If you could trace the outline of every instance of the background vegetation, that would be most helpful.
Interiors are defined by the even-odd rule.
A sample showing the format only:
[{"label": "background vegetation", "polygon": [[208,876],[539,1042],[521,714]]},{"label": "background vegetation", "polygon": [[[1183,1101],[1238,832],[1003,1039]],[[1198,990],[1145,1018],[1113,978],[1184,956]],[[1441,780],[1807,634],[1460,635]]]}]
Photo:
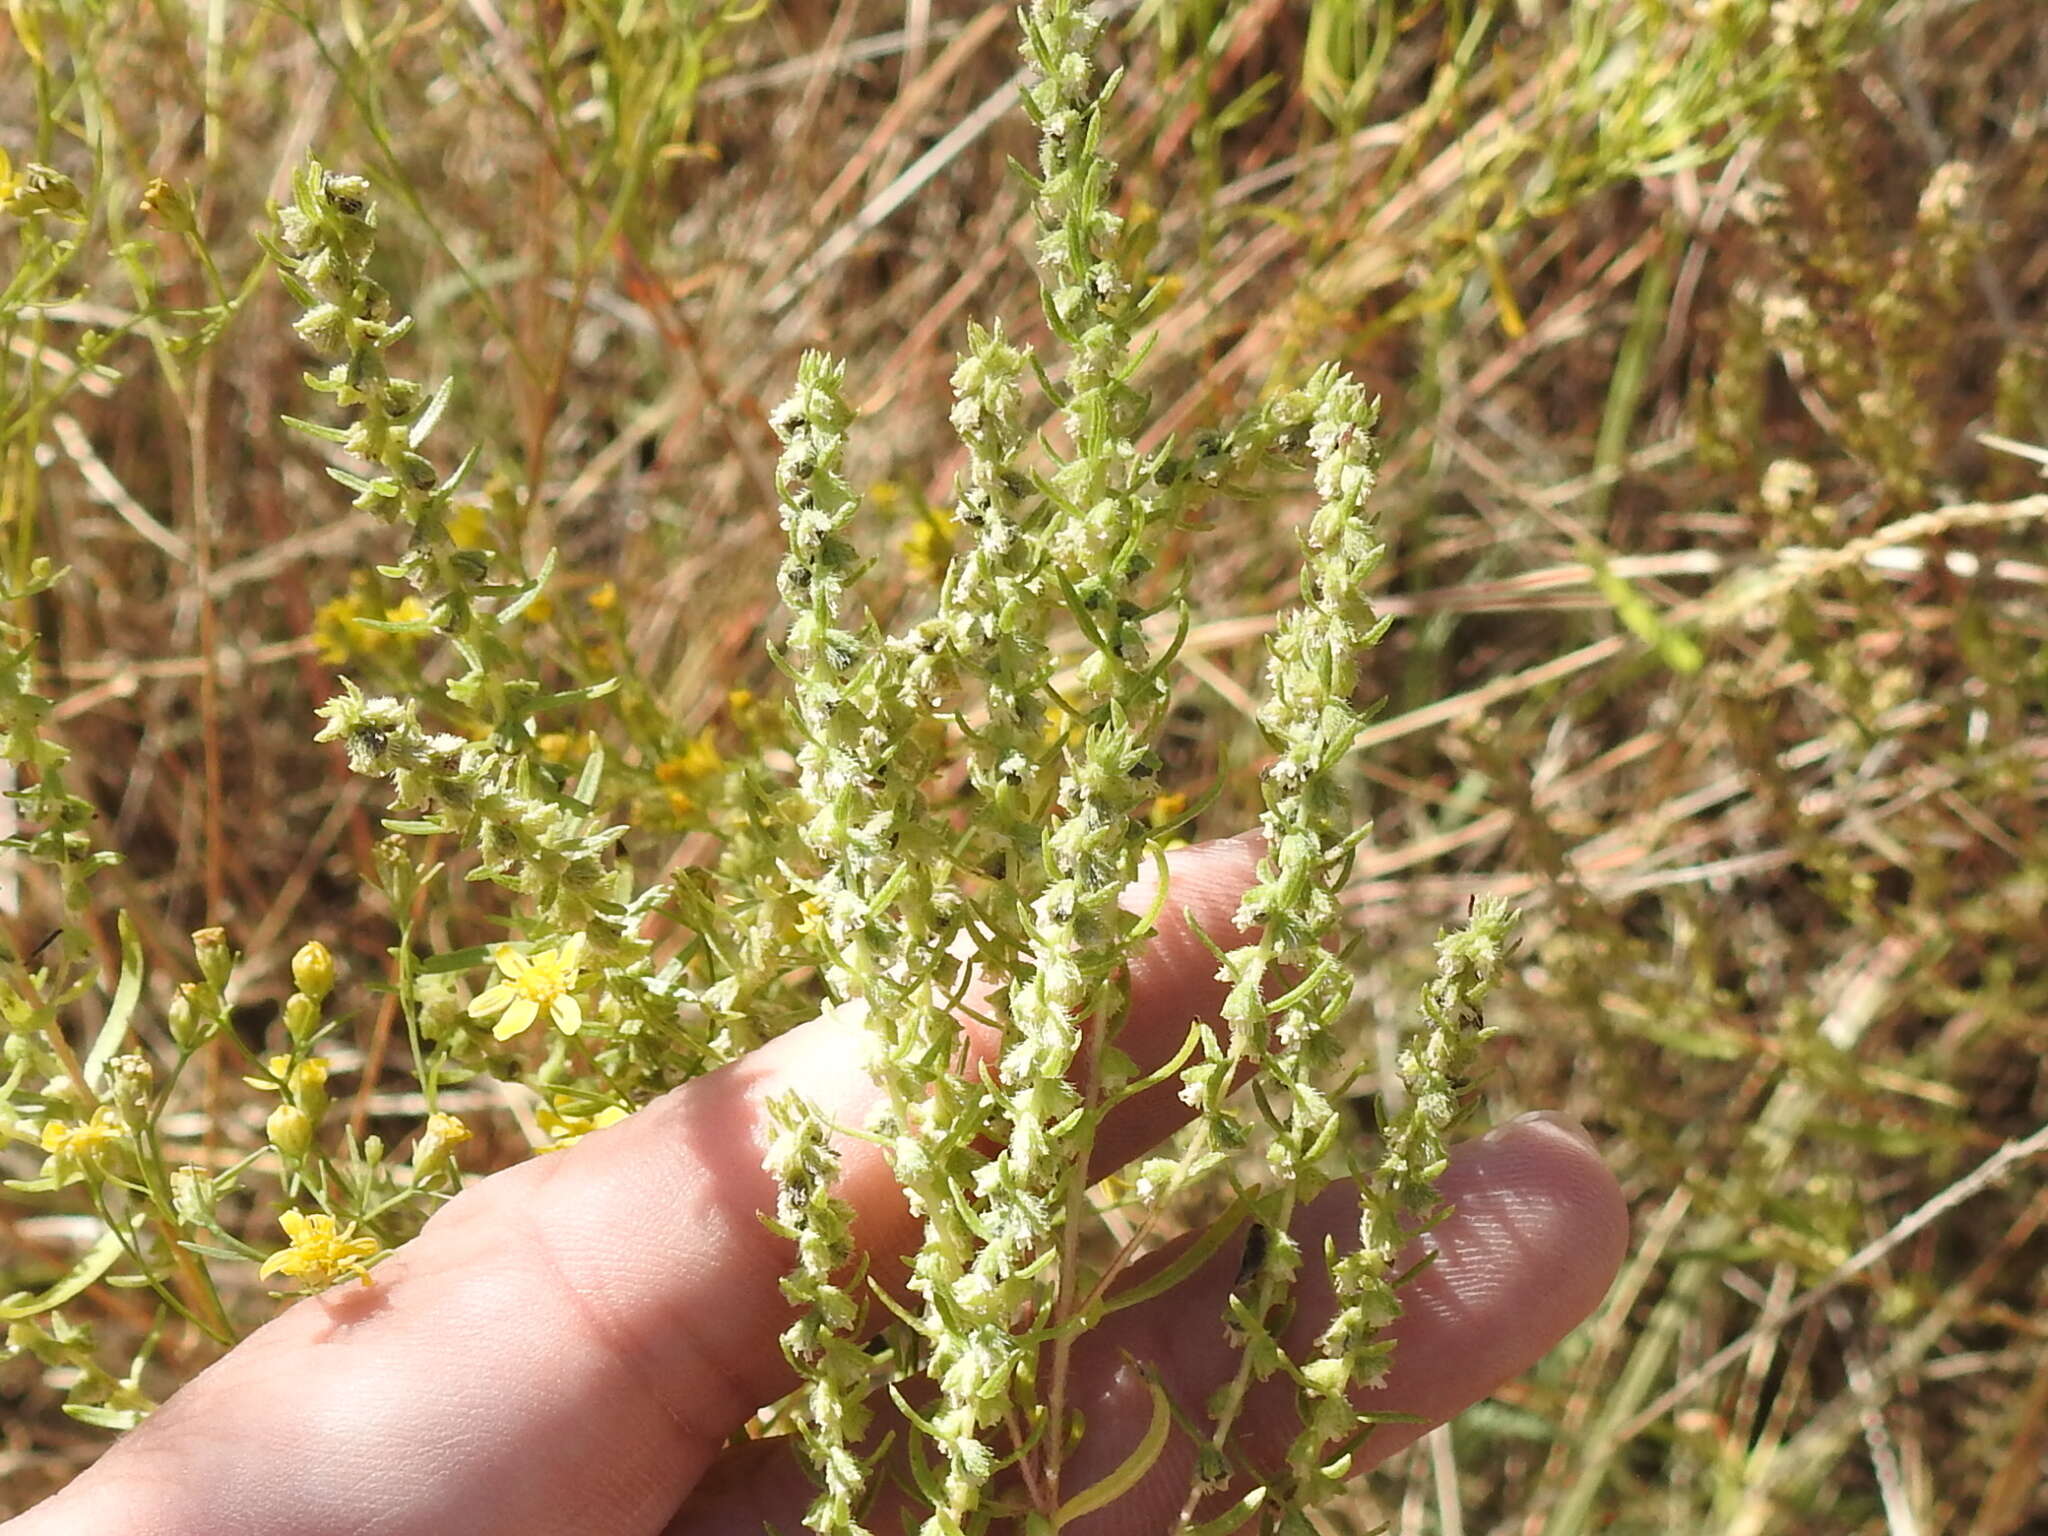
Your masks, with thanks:
[{"label": "background vegetation", "polygon": [[[1403,1530],[2023,1533],[2048,1521],[2044,1148],[2048,737],[2040,475],[2048,433],[2048,44],[2034,0],[1149,0],[1117,21],[1131,275],[1173,274],[1152,330],[1149,380],[1182,432],[1336,357],[1383,393],[1382,608],[1401,622],[1367,661],[1361,788],[1377,821],[1349,894],[1364,932],[1360,1050],[1386,1044],[1444,923],[1485,892],[1523,907],[1524,963],[1489,1015],[1504,1030],[1480,1087],[1488,1117],[1562,1103],[1602,1135],[1638,1212],[1636,1252],[1603,1313],[1540,1369],[1364,1487],[1343,1520]],[[422,1108],[393,1069],[392,908],[372,880],[385,792],[311,737],[338,674],[432,695],[448,660],[366,620],[405,619],[396,535],[348,503],[280,414],[310,414],[304,349],[256,238],[307,151],[372,178],[383,213],[378,260],[417,316],[410,376],[455,381],[446,421],[482,451],[458,534],[556,569],[518,631],[528,677],[625,683],[535,748],[568,766],[605,738],[607,796],[643,875],[704,860],[729,833],[730,776],[779,685],[763,643],[781,631],[769,410],[811,344],[848,357],[868,546],[895,550],[868,579],[881,611],[922,602],[949,549],[947,379],[970,317],[1040,333],[1024,194],[1006,159],[1029,154],[1006,5],[785,2],[748,15],[686,0],[142,4],[12,0],[0,39],[0,135],[17,215],[45,163],[76,180],[78,207],[0,221],[0,569],[19,594],[40,554],[72,574],[9,605],[24,651],[9,684],[56,700],[43,722],[116,865],[95,875],[75,1027],[85,1040],[114,997],[127,911],[150,979],[137,1028],[158,1033],[206,923],[240,950],[234,1023],[252,1046],[276,1035],[295,949],[317,937],[338,957],[335,1105],[357,1132],[412,1135]],[[1166,775],[1211,835],[1249,823],[1259,642],[1294,579],[1296,503],[1231,504],[1175,551],[1198,607],[1172,711]],[[34,1359],[0,1366],[0,1511],[28,1504],[92,1457],[105,1435],[68,1419]],[[0,1199],[0,1293],[44,1286],[93,1241],[92,1217]],[[49,863],[0,868],[0,943],[16,991],[66,905]],[[183,1135],[223,1152],[260,1143],[268,1101],[222,1068],[196,1084]],[[487,1078],[467,1091],[473,1169],[521,1158],[545,1130]],[[415,914],[414,941],[444,953],[495,935],[496,894],[461,882]],[[73,1315],[131,1351],[139,1309],[106,1290]],[[204,1340],[163,1339],[155,1391],[205,1361]]]}]

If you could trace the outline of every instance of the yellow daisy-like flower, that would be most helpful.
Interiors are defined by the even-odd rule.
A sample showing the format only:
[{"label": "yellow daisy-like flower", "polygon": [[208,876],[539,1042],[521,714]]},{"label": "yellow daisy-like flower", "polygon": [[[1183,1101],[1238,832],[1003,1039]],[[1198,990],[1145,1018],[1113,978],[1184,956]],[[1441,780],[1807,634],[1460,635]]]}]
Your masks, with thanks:
[{"label": "yellow daisy-like flower", "polygon": [[323,1213],[309,1215],[290,1209],[279,1218],[289,1245],[270,1255],[259,1272],[264,1279],[278,1273],[309,1281],[321,1289],[352,1275],[368,1286],[373,1280],[366,1262],[382,1250],[376,1238],[357,1234],[353,1223],[338,1227],[333,1217]]},{"label": "yellow daisy-like flower", "polygon": [[585,937],[579,932],[558,946],[523,955],[511,946],[501,946],[493,958],[504,980],[486,990],[468,1006],[469,1017],[479,1019],[500,1014],[492,1032],[496,1040],[508,1040],[532,1026],[543,1014],[565,1034],[576,1035],[584,1022],[581,1006],[574,995]]},{"label": "yellow daisy-like flower", "polygon": [[657,780],[664,785],[685,786],[708,778],[718,773],[723,768],[723,759],[708,729],[686,743],[677,753],[658,764],[655,771]]},{"label": "yellow daisy-like flower", "polygon": [[605,1106],[588,1115],[568,1108],[559,1101],[540,1103],[535,1112],[536,1122],[550,1140],[536,1150],[544,1153],[562,1150],[595,1131],[603,1129],[628,1117],[629,1111],[617,1105]]},{"label": "yellow daisy-like flower", "polygon": [[123,1129],[115,1110],[108,1105],[97,1107],[89,1119],[79,1124],[51,1121],[43,1125],[40,1132],[40,1147],[47,1155],[43,1172],[65,1181],[89,1168],[99,1167],[109,1152],[120,1143]]},{"label": "yellow daisy-like flower", "polygon": [[902,549],[906,562],[915,579],[934,583],[943,575],[953,554],[956,520],[946,508],[928,508],[903,539]]},{"label": "yellow daisy-like flower", "polygon": [[121,1126],[113,1108],[103,1105],[95,1109],[89,1120],[75,1125],[54,1121],[44,1124],[40,1134],[41,1146],[45,1152],[83,1157],[97,1152],[120,1136]]},{"label": "yellow daisy-like flower", "polygon": [[1188,795],[1177,791],[1165,791],[1155,796],[1148,817],[1149,824],[1155,829],[1162,828],[1178,820],[1186,810],[1189,802]]},{"label": "yellow daisy-like flower", "polygon": [[459,549],[474,550],[485,548],[490,536],[486,508],[478,502],[467,502],[454,507],[447,517],[446,527],[449,538]]}]

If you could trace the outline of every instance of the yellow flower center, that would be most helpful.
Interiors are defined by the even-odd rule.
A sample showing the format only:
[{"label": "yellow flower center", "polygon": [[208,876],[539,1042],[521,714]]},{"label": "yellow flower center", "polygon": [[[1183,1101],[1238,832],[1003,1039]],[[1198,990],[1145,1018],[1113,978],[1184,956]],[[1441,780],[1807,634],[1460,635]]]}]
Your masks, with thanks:
[{"label": "yellow flower center", "polygon": [[289,1243],[267,1260],[260,1271],[263,1277],[279,1272],[327,1285],[351,1274],[367,1285],[372,1280],[365,1260],[379,1253],[379,1243],[370,1236],[357,1234],[353,1223],[339,1227],[334,1218],[321,1212],[310,1215],[288,1210],[280,1219]]},{"label": "yellow flower center", "polygon": [[558,999],[571,993],[575,989],[576,971],[558,952],[546,951],[530,957],[530,964],[512,983],[515,993],[545,1011]]},{"label": "yellow flower center", "polygon": [[358,1256],[374,1251],[374,1242],[345,1235],[337,1229],[333,1218],[323,1215],[309,1217],[307,1233],[293,1245],[302,1262],[309,1267],[332,1272],[342,1268]]}]

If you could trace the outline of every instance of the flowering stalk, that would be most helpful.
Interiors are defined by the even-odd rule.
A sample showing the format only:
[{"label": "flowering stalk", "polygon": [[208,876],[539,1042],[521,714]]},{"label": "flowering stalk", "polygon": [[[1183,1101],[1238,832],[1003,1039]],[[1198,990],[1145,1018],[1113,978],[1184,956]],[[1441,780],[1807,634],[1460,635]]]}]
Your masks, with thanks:
[{"label": "flowering stalk", "polygon": [[1336,1493],[1350,1470],[1360,1420],[1348,1397],[1354,1389],[1381,1385],[1394,1348],[1383,1332],[1400,1315],[1398,1258],[1403,1247],[1443,1209],[1435,1187],[1448,1163],[1447,1134],[1464,1115],[1462,1096],[1488,1030],[1481,1005],[1499,979],[1513,947],[1514,910],[1497,897],[1476,899],[1465,927],[1439,936],[1437,974],[1422,990],[1424,1027],[1396,1062],[1408,1104],[1383,1127],[1381,1157],[1361,1192],[1359,1245],[1330,1263],[1336,1313],[1318,1338],[1315,1357],[1301,1366],[1298,1377],[1302,1427],[1289,1453],[1290,1503],[1306,1506]]},{"label": "flowering stalk", "polygon": [[790,550],[780,584],[794,615],[789,637],[800,800],[808,813],[800,832],[819,869],[809,886],[818,956],[833,1000],[863,1006],[878,1037],[876,1068],[890,1096],[912,1199],[925,1193],[916,1173],[915,1128],[941,1109],[926,1103],[926,1085],[944,1077],[954,1046],[945,950],[961,913],[936,819],[922,787],[933,760],[912,675],[924,649],[917,640],[884,640],[868,618],[859,634],[838,627],[854,553],[839,535],[857,502],[840,472],[852,412],[843,400],[841,367],[813,353],[800,366],[797,392],[773,417],[786,446],[776,468]]},{"label": "flowering stalk", "polygon": [[1031,436],[1023,411],[1022,380],[1033,358],[996,327],[970,326],[967,353],[954,372],[951,422],[968,454],[955,486],[955,516],[972,541],[948,569],[938,611],[951,661],[981,692],[984,718],[968,735],[968,773],[979,802],[964,863],[972,869],[1001,857],[1004,892],[1025,891],[1036,845],[1048,762],[1046,694],[1053,667],[1047,632],[1052,606],[1045,598],[1044,532],[1050,505],[1016,463]]},{"label": "flowering stalk", "polygon": [[[1246,1342],[1239,1368],[1210,1404],[1214,1422],[1208,1473],[1218,1476],[1250,1383],[1287,1367],[1275,1337],[1275,1318],[1299,1270],[1300,1253],[1288,1232],[1296,1209],[1349,1167],[1339,1113],[1318,1085],[1339,1058],[1337,1027],[1352,999],[1350,972],[1328,947],[1339,926],[1338,896],[1349,873],[1351,851],[1370,828],[1354,830],[1341,768],[1365,716],[1353,703],[1361,655],[1381,638],[1387,624],[1373,615],[1365,584],[1383,556],[1367,502],[1375,483],[1377,402],[1337,368],[1326,367],[1272,413],[1283,422],[1306,422],[1320,502],[1303,533],[1302,603],[1280,619],[1269,642],[1268,692],[1258,723],[1275,755],[1263,774],[1265,846],[1256,882],[1242,900],[1236,922],[1258,936],[1223,957],[1219,978],[1231,986],[1222,1011],[1229,1039],[1188,1075],[1186,1094],[1203,1115],[1197,1145],[1230,1149],[1248,1140],[1229,1095],[1248,1064],[1255,1070],[1251,1096],[1263,1120],[1273,1186],[1253,1193],[1250,1217],[1266,1235],[1255,1275],[1230,1298],[1232,1323]],[[1190,1491],[1187,1516],[1211,1479],[1203,1478]]]},{"label": "flowering stalk", "polygon": [[[1321,503],[1304,534],[1304,605],[1275,631],[1262,726],[1277,755],[1266,779],[1266,858],[1240,919],[1261,937],[1226,957],[1228,1045],[1216,1042],[1187,1073],[1186,1096],[1203,1114],[1189,1158],[1140,1171],[1163,1190],[1218,1166],[1250,1133],[1225,1098],[1246,1069],[1256,1073],[1275,1183],[1253,1206],[1276,1240],[1235,1319],[1248,1340],[1245,1368],[1213,1406],[1226,1434],[1251,1380],[1287,1367],[1270,1333],[1299,1261],[1283,1235],[1296,1204],[1351,1167],[1336,1149],[1339,1120],[1317,1082],[1337,1062],[1336,1026],[1351,997],[1347,972],[1327,951],[1353,846],[1340,765],[1364,717],[1351,703],[1361,653],[1381,636],[1364,588],[1381,554],[1366,507],[1376,466],[1374,401],[1333,368],[1231,428],[1143,457],[1135,444],[1149,401],[1134,383],[1133,302],[1116,263],[1120,224],[1107,203],[1111,168],[1098,149],[1113,80],[1098,85],[1092,59],[1098,24],[1069,0],[1039,0],[1025,16],[1026,54],[1039,73],[1026,102],[1040,129],[1039,250],[1048,324],[1064,353],[1058,404],[1069,448],[1044,474],[1026,473],[1022,379],[1033,360],[999,331],[975,329],[954,380],[953,423],[968,451],[955,496],[972,541],[945,576],[936,616],[895,637],[843,626],[855,554],[843,537],[857,499],[841,472],[849,419],[837,365],[806,357],[792,401],[778,412],[792,695],[819,961],[830,994],[865,1009],[892,1109],[882,1132],[926,1231],[910,1280],[925,1305],[915,1322],[935,1399],[917,1420],[939,1461],[922,1483],[934,1536],[978,1530],[998,1512],[983,1490],[1008,1461],[1041,1518],[1075,1505],[1061,1488],[1067,1362],[1083,1310],[1077,1249],[1095,1126],[1122,1089],[1110,1045],[1127,1005],[1120,978],[1140,925],[1120,904],[1151,844],[1138,810],[1153,794],[1151,740],[1166,697],[1165,665],[1144,626],[1161,607],[1146,585],[1160,536],[1212,493],[1256,488],[1270,468],[1309,450]],[[953,1036],[944,1018],[962,880],[993,874],[973,901],[989,1008],[1001,1037],[992,1075],[961,1084],[947,1070]],[[826,1435],[821,1392],[866,1393],[867,1374],[837,1376],[825,1349],[804,1351],[806,1427],[826,1490],[815,1529],[845,1530],[855,1507],[845,1446]],[[976,806],[956,844],[938,842],[923,784],[933,765],[916,728],[951,707],[960,713]],[[1055,694],[1051,626],[1063,614],[1086,641],[1075,686]]]},{"label": "flowering stalk", "polygon": [[[987,1461],[972,1450],[980,1433],[1020,1403],[1037,1404],[1050,1430],[1039,1436],[1024,1473],[1038,1508],[1058,1507],[1081,1210],[1099,1106],[1117,1087],[1106,1050],[1125,1003],[1120,976],[1137,924],[1119,905],[1144,859],[1148,831],[1133,814],[1153,792],[1150,734],[1167,694],[1162,665],[1145,638],[1142,588],[1165,524],[1160,503],[1140,492],[1144,469],[1134,438],[1150,401],[1134,386],[1133,299],[1116,260],[1122,223],[1108,205],[1113,168],[1099,150],[1106,107],[1118,80],[1099,81],[1092,60],[1101,25],[1071,0],[1038,0],[1023,17],[1026,59],[1039,74],[1023,98],[1041,137],[1034,206],[1046,321],[1066,354],[1062,415],[1072,450],[1044,482],[1053,513],[1043,535],[1043,573],[1090,642],[1070,709],[1050,829],[1031,851],[1044,861],[1022,917],[1020,953],[1000,993],[1006,1039],[995,1072],[1003,1143],[981,1181],[983,1226],[990,1234],[970,1269],[982,1301],[972,1370],[945,1387],[942,1429],[959,1438],[949,1457],[946,1497],[927,1528],[950,1536],[971,1504]],[[1049,1344],[1026,1344],[1021,1325],[1028,1318]]]},{"label": "flowering stalk", "polygon": [[[957,1033],[951,1008],[960,965],[948,952],[963,909],[950,881],[949,857],[923,787],[931,763],[921,710],[941,687],[943,635],[935,626],[885,640],[867,618],[859,634],[840,627],[855,554],[840,534],[857,504],[841,470],[852,413],[842,396],[843,369],[819,354],[801,360],[796,391],[771,419],[784,444],[776,475],[789,547],[779,584],[793,615],[788,644],[800,795],[806,814],[800,835],[816,866],[808,898],[818,961],[831,998],[865,1018],[873,1034],[872,1069],[889,1097],[886,1116],[868,1130],[884,1139],[913,1210],[929,1224],[912,1283],[929,1292],[934,1276],[955,1273],[972,1237],[953,1211],[945,1169],[932,1158],[932,1145],[950,1131],[963,1092],[951,1069]],[[843,1442],[842,1420],[863,1419],[873,1373],[843,1371],[836,1352],[816,1343],[789,1355],[808,1383],[801,1427],[826,1490],[810,1517],[820,1533],[850,1530],[864,1475]],[[924,1328],[941,1360],[954,1333],[935,1317]]]},{"label": "flowering stalk", "polygon": [[793,1094],[771,1099],[766,1105],[774,1135],[766,1163],[780,1186],[772,1230],[796,1244],[796,1264],[780,1284],[784,1295],[797,1309],[797,1316],[780,1338],[785,1355],[804,1381],[798,1429],[823,1488],[804,1518],[811,1531],[867,1536],[856,1515],[866,1493],[867,1470],[856,1449],[872,1418],[867,1402],[876,1368],[860,1344],[862,1268],[855,1263],[851,1206],[832,1192],[840,1161],[829,1140],[830,1129],[813,1106]]},{"label": "flowering stalk", "polygon": [[539,594],[540,582],[533,582],[493,614],[478,608],[492,564],[490,552],[459,548],[448,529],[453,495],[476,457],[472,450],[446,478],[421,451],[449,401],[452,379],[430,395],[419,383],[392,374],[384,354],[412,330],[412,317],[398,313],[389,293],[368,274],[377,223],[369,185],[363,177],[333,172],[311,159],[294,175],[292,202],[276,211],[278,273],[289,292],[306,307],[293,328],[313,351],[333,360],[324,372],[306,376],[308,385],[354,416],[345,428],[286,418],[301,433],[340,446],[374,471],[366,476],[330,469],[333,478],[356,493],[354,506],[407,529],[410,541],[396,569],[428,606],[425,620],[356,621],[397,635],[445,634],[467,664],[467,671],[447,686],[448,695],[499,728],[523,726],[519,680],[532,670],[504,637],[503,626]]},{"label": "flowering stalk", "polygon": [[[611,690],[608,682],[544,696],[524,657],[506,637],[509,624],[540,596],[547,574],[509,588],[490,586],[491,553],[459,547],[449,528],[453,494],[474,458],[472,452],[445,479],[420,450],[448,404],[450,382],[432,394],[389,371],[385,354],[412,326],[368,271],[377,221],[367,181],[309,163],[294,178],[292,203],[276,213],[280,274],[305,309],[293,327],[310,347],[335,361],[306,381],[354,416],[346,428],[294,421],[296,428],[368,462],[375,474],[329,473],[356,493],[355,505],[407,529],[409,543],[396,569],[429,606],[424,621],[376,623],[371,627],[402,634],[441,633],[468,665],[445,689],[449,698],[487,721],[492,733],[479,741],[424,730],[413,702],[365,696],[350,682],[319,711],[327,722],[318,739],[343,741],[356,772],[392,776],[398,806],[427,812],[396,830],[451,835],[478,849],[483,875],[530,898],[542,934],[585,945],[606,972],[606,1006],[599,1021],[606,1074],[621,1085],[667,1082],[702,1069],[710,1053],[679,1021],[696,1003],[678,962],[656,969],[642,923],[664,898],[660,887],[634,895],[629,874],[614,868],[612,850],[621,831],[592,814],[604,760],[593,752],[580,781],[566,796],[539,770],[530,747],[537,710],[596,699]],[[506,597],[493,612],[480,605],[487,596]]]},{"label": "flowering stalk", "polygon": [[[470,667],[448,693],[491,724],[485,741],[432,733],[414,705],[345,688],[322,712],[358,770],[390,776],[406,832],[446,834],[478,850],[481,874],[518,892],[548,947],[499,949],[500,980],[466,1009],[502,1040],[544,1021],[554,1036],[586,1039],[611,1090],[628,1092],[699,1071],[755,1039],[741,1013],[807,957],[828,1003],[866,1021],[885,1108],[861,1133],[881,1141],[925,1233],[911,1261],[904,1347],[883,1367],[861,1348],[870,1320],[826,1124],[810,1105],[773,1105],[779,1229],[797,1251],[785,1291],[801,1311],[783,1345],[803,1384],[790,1410],[820,1478],[809,1527],[855,1536],[872,1481],[861,1449],[878,1383],[920,1370],[934,1389],[915,1420],[929,1533],[964,1536],[1018,1511],[987,1492],[1009,1467],[1036,1522],[1088,1505],[1089,1490],[1062,1489],[1070,1352],[1089,1311],[1080,1262],[1091,1148],[1103,1113],[1129,1089],[1114,1037],[1128,1005],[1122,975],[1144,924],[1121,904],[1156,845],[1146,820],[1172,651],[1147,632],[1162,611],[1186,624],[1185,598],[1152,578],[1162,537],[1214,494],[1247,494],[1307,449],[1320,501],[1304,535],[1303,606],[1275,629],[1261,726],[1276,755],[1265,782],[1266,857],[1240,918],[1260,936],[1223,958],[1230,999],[1184,1084],[1200,1117],[1189,1157],[1140,1177],[1167,1191],[1260,1136],[1273,1180],[1251,1203],[1270,1240],[1254,1281],[1232,1301],[1246,1365],[1212,1404],[1221,1444],[1254,1379],[1285,1370],[1302,1390],[1306,1426],[1289,1474],[1302,1497],[1317,1489],[1353,1383],[1370,1378],[1390,1292],[1383,1255],[1433,1173],[1389,1174],[1367,1199],[1370,1258],[1337,1261],[1342,1321],[1306,1366],[1287,1361],[1273,1339],[1300,1259],[1284,1235],[1296,1205],[1353,1168],[1326,1090],[1350,980],[1328,948],[1353,845],[1340,765],[1364,717],[1352,704],[1360,653],[1382,633],[1363,594],[1380,553],[1366,508],[1376,466],[1373,401],[1334,368],[1187,448],[1139,449],[1149,398],[1136,384],[1138,303],[1124,277],[1102,129],[1116,80],[1096,77],[1099,23],[1072,0],[1034,0],[1025,18],[1029,111],[1041,133],[1034,201],[1063,444],[1036,470],[1023,381],[1046,373],[999,329],[975,329],[954,378],[953,424],[968,452],[955,495],[968,546],[945,574],[934,615],[888,635],[858,603],[843,366],[811,353],[771,424],[782,444],[775,481],[788,550],[777,581],[792,618],[784,654],[795,783],[781,788],[760,762],[734,770],[757,816],[717,864],[636,896],[595,806],[601,757],[567,795],[525,749],[540,704],[538,686],[519,682],[503,625],[539,584],[484,612],[489,557],[456,550],[445,529],[450,488],[417,450],[443,405],[385,371],[383,353],[407,326],[364,272],[373,220],[360,183],[309,168],[281,225],[307,340],[340,359],[317,383],[357,415],[350,427],[314,429],[370,462],[376,474],[343,477],[364,505],[412,531],[402,571]],[[958,1011],[973,955],[999,1045],[988,1071],[963,1075]],[[957,728],[974,803],[957,828],[938,813],[929,788],[949,743]],[[548,1100],[560,1143],[623,1111],[583,1086]],[[692,956],[657,968],[641,923],[662,908],[702,931]],[[312,1232],[305,1264],[323,1279],[354,1275],[342,1229]],[[1073,682],[1056,684],[1055,631],[1071,625],[1083,642]],[[416,1154],[418,1178],[441,1177],[458,1122]],[[735,890],[751,902],[752,933],[721,932]],[[1249,1072],[1261,1127],[1225,1101]]]}]

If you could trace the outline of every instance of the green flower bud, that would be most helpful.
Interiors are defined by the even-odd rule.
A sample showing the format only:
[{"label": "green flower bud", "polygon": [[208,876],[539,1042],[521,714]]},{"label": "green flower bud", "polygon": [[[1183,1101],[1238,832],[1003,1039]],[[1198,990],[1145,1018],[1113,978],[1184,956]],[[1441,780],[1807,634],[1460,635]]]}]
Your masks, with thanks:
[{"label": "green flower bud", "polygon": [[307,311],[293,324],[293,330],[310,346],[321,353],[332,354],[344,351],[349,343],[348,319],[345,313],[333,303],[322,303]]},{"label": "green flower bud", "polygon": [[192,941],[201,974],[217,993],[225,993],[236,957],[228,943],[225,930],[216,925],[193,932]]},{"label": "green flower bud", "polygon": [[418,870],[410,847],[403,837],[392,835],[379,840],[372,848],[376,882],[396,910],[407,910],[418,887]]},{"label": "green flower bud", "polygon": [[110,1083],[109,1096],[125,1126],[132,1131],[140,1131],[150,1123],[154,1084],[154,1069],[147,1057],[136,1052],[117,1056],[110,1064],[109,1079]]},{"label": "green flower bud", "polygon": [[284,1010],[284,1022],[287,1033],[295,1044],[302,1047],[310,1043],[321,1023],[319,1003],[301,991],[288,997]]},{"label": "green flower bud", "polygon": [[318,239],[318,224],[307,214],[294,206],[279,209],[277,222],[281,241],[291,252],[303,254],[314,247]]},{"label": "green flower bud", "polygon": [[291,966],[294,982],[299,991],[317,1003],[327,996],[332,987],[334,978],[334,965],[330,951],[315,939],[303,945],[294,955]]},{"label": "green flower bud", "polygon": [[291,1067],[286,1080],[285,1089],[290,1101],[300,1106],[316,1120],[325,1113],[330,1101],[325,1085],[329,1069],[327,1059],[320,1057],[307,1057]]},{"label": "green flower bud", "polygon": [[420,976],[415,983],[415,997],[419,1011],[420,1030],[424,1039],[437,1044],[444,1043],[460,1034],[466,1017],[465,1011],[452,978],[441,975]]},{"label": "green flower bud", "polygon": [[266,1121],[266,1138],[289,1163],[296,1164],[303,1160],[313,1145],[315,1122],[306,1110],[288,1102],[272,1110]]},{"label": "green flower bud", "polygon": [[432,463],[423,456],[408,452],[400,457],[399,468],[407,486],[418,492],[430,492],[438,485],[438,473]]},{"label": "green flower bud", "polygon": [[297,265],[297,276],[302,284],[321,299],[336,304],[347,294],[346,271],[332,250],[324,248],[314,250]]},{"label": "green flower bud", "polygon": [[217,1226],[215,1214],[219,1192],[214,1179],[204,1168],[188,1164],[172,1169],[170,1176],[173,1212],[184,1225],[212,1230]]},{"label": "green flower bud", "polygon": [[383,386],[382,405],[387,414],[400,420],[410,418],[426,400],[426,394],[419,384],[409,380],[393,379],[385,381]]},{"label": "green flower bud", "polygon": [[173,1040],[180,1050],[189,1053],[197,1050],[220,1030],[220,1017],[198,983],[185,983],[179,987],[171,1002],[168,1017],[168,1026]]}]

